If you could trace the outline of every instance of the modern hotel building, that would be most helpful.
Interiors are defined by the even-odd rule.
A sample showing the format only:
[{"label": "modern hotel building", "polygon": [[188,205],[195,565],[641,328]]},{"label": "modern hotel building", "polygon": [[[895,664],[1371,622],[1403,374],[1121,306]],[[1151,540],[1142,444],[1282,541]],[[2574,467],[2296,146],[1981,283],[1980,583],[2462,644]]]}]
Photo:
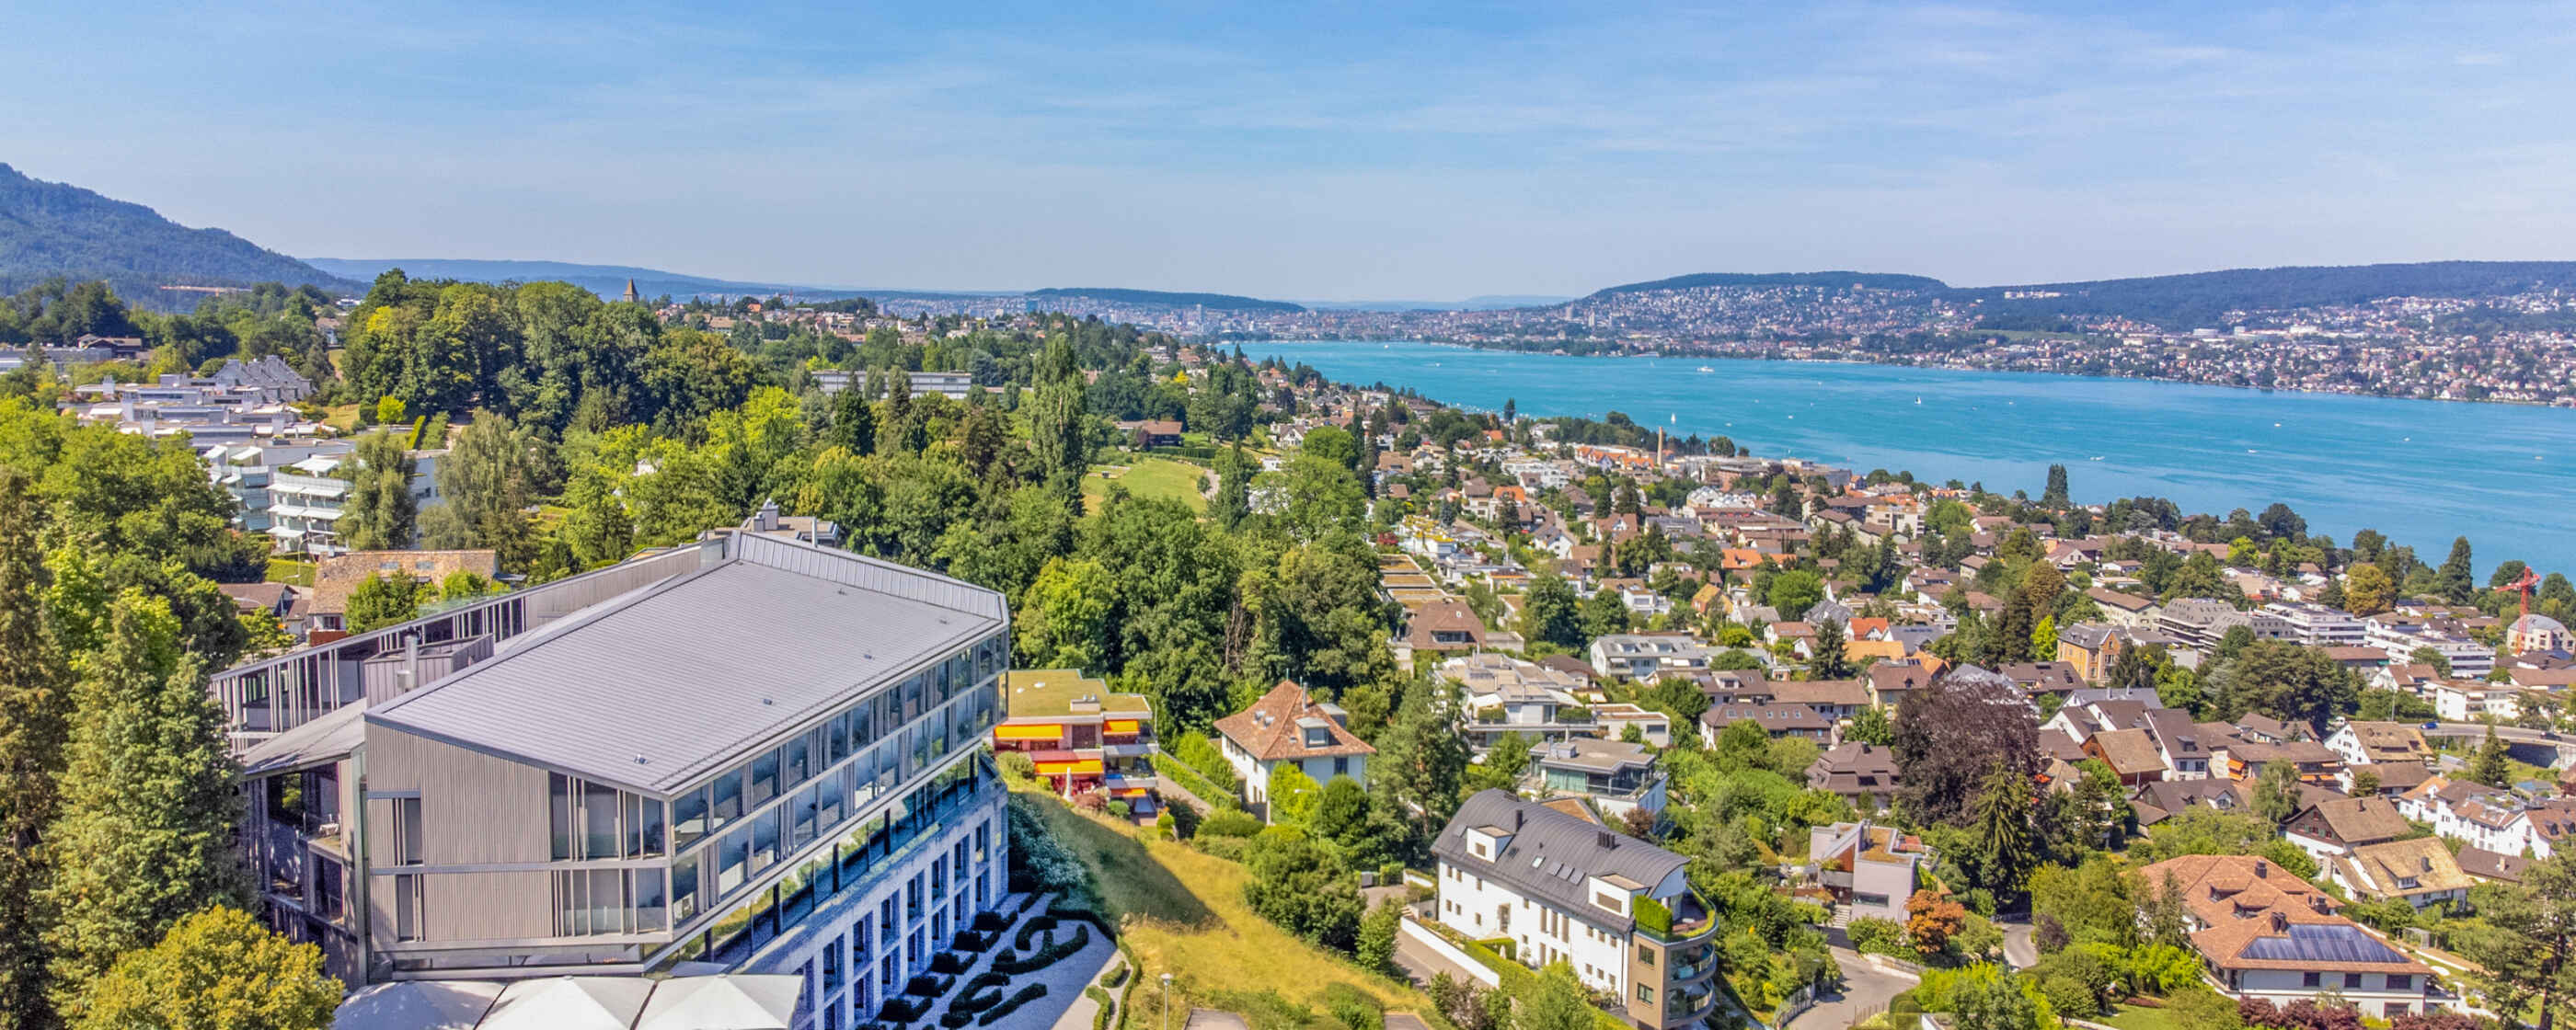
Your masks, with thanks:
[{"label": "modern hotel building", "polygon": [[250,791],[244,839],[274,927],[323,946],[332,972],[354,986],[386,980],[671,972],[793,973],[806,978],[800,1025],[835,1030],[858,1025],[1006,890],[1004,795],[982,750],[1001,703],[997,682],[1009,659],[1007,610],[1000,595],[947,577],[747,529],[219,674],[212,688],[231,716]]}]

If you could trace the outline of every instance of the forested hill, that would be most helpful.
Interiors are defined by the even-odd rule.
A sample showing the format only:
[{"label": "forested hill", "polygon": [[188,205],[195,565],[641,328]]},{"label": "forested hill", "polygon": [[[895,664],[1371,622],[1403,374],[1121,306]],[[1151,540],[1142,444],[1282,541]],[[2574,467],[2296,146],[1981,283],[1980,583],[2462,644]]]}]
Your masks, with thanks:
[{"label": "forested hill", "polygon": [[147,206],[108,198],[86,188],[34,179],[0,163],[0,293],[14,293],[58,276],[74,280],[103,280],[130,302],[166,310],[196,308],[202,294],[161,289],[168,285],[247,286],[262,282],[313,285],[327,290],[357,292],[363,287],[215,228],[191,229],[171,222]]},{"label": "forested hill", "polygon": [[1915,275],[1843,271],[1803,273],[1704,273],[1678,276],[1660,280],[1619,285],[1600,290],[1585,299],[1596,299],[1618,294],[1718,287],[1818,286],[1842,289],[1856,286],[1885,290],[1947,291],[1951,288],[1939,280]]},{"label": "forested hill", "polygon": [[496,284],[563,281],[612,300],[622,295],[630,279],[643,299],[669,296],[683,300],[700,296],[766,296],[792,295],[799,299],[830,300],[861,295],[859,290],[719,279],[633,266],[585,264],[543,260],[310,258],[306,261],[329,273],[367,282],[387,269],[400,268],[413,279],[445,279]]},{"label": "forested hill", "polygon": [[1079,297],[1115,303],[1180,307],[1198,306],[1213,310],[1295,313],[1306,310],[1302,306],[1288,302],[1212,293],[1169,292],[1118,288],[1047,288],[1030,291],[1031,298]]},{"label": "forested hill", "polygon": [[[2576,262],[2542,261],[2502,262],[2448,261],[2422,263],[2241,269],[2164,276],[1956,290],[1953,297],[1980,301],[1992,316],[2120,315],[2174,329],[2222,326],[2226,312],[2356,304],[2397,295],[2478,299],[2509,295],[2537,288],[2576,289]],[[2063,296],[2007,299],[2006,291],[2056,293]]]}]

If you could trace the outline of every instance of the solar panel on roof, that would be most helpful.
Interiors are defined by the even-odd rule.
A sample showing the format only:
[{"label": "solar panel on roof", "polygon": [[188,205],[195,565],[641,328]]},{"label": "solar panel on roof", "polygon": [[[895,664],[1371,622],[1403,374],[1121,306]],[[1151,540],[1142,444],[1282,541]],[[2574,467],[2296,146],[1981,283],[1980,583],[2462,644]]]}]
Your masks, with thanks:
[{"label": "solar panel on roof", "polygon": [[2241,954],[2248,959],[2300,961],[2378,963],[2400,964],[2408,960],[2355,926],[2328,924],[2291,924],[2285,936],[2268,936],[2254,939]]}]

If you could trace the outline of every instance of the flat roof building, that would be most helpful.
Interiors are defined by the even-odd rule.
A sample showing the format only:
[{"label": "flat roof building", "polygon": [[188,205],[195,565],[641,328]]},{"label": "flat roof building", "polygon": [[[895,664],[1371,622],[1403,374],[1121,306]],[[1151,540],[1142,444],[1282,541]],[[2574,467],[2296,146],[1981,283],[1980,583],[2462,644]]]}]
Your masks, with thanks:
[{"label": "flat roof building", "polygon": [[[818,1025],[858,1025],[1006,891],[1002,790],[981,750],[1002,706],[997,682],[1008,660],[1008,614],[1000,594],[922,571],[778,536],[739,532],[222,674],[212,688],[233,714],[250,796],[243,836],[271,924],[322,947],[332,972],[353,986],[387,981],[692,972],[802,973],[821,965],[801,1003]],[[300,683],[312,705],[283,720],[272,690]]]}]

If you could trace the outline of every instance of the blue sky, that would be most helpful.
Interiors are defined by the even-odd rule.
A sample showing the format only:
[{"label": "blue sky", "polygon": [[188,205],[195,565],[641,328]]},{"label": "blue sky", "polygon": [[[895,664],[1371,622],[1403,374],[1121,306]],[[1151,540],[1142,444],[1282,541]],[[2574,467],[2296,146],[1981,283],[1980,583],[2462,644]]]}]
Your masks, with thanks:
[{"label": "blue sky", "polygon": [[966,288],[1115,285],[1331,300],[1562,293],[1687,272],[1858,268],[1989,284],[2299,263],[2576,257],[2574,7],[2567,5],[1749,4],[1712,8],[1595,4],[1104,5],[960,2],[809,11],[760,5],[79,5],[21,1],[0,38],[0,160],[306,256],[523,258],[648,265],[696,274],[875,287]]}]

